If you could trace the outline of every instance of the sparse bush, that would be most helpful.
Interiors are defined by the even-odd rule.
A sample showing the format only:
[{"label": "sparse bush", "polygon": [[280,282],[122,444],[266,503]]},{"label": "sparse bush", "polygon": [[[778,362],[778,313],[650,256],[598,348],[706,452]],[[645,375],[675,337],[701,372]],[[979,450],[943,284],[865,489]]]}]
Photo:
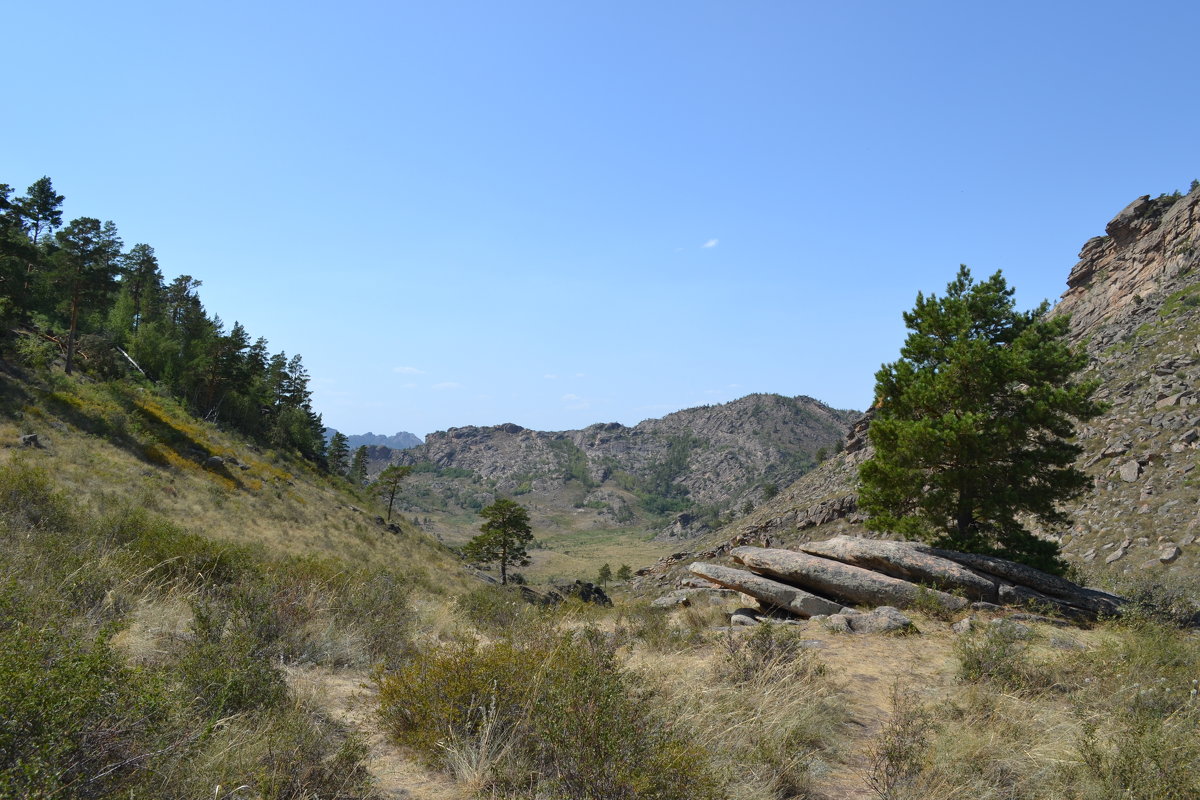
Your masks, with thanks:
[{"label": "sparse bush", "polygon": [[639,641],[653,651],[660,652],[676,651],[696,646],[703,642],[703,635],[696,627],[690,626],[683,628],[671,625],[669,611],[656,608],[645,602],[636,602],[622,605],[616,615],[616,639],[623,644],[632,644]]},{"label": "sparse bush", "polygon": [[699,752],[685,744],[654,712],[648,697],[633,677],[619,668],[606,637],[592,629],[560,635],[543,628],[518,644],[510,639],[486,646],[472,644],[447,645],[415,656],[411,662],[380,679],[381,717],[395,738],[436,764],[470,763],[479,781],[503,796],[593,798],[715,798],[715,785]]},{"label": "sparse bush", "polygon": [[867,770],[864,777],[868,787],[879,800],[901,800],[923,796],[917,783],[929,759],[929,741],[932,725],[932,714],[920,705],[915,696],[897,683],[892,688],[892,711],[889,719],[867,749]]},{"label": "sparse bush", "polygon": [[[908,608],[932,619],[947,621],[952,620],[959,616],[959,612],[949,608],[940,601],[935,588],[919,585],[915,596]],[[959,596],[962,592],[950,592]]]},{"label": "sparse bush", "polygon": [[714,665],[717,676],[722,680],[736,684],[754,682],[769,673],[777,675],[782,670],[796,677],[816,677],[824,674],[824,667],[806,646],[799,634],[789,628],[770,623],[764,623],[755,628],[749,636],[739,637],[730,632],[725,633],[721,657]]},{"label": "sparse bush", "polygon": [[1200,626],[1200,590],[1194,580],[1188,577],[1169,574],[1157,574],[1152,577],[1140,576],[1117,579],[1114,590],[1131,602],[1122,608],[1122,616],[1135,624],[1150,621],[1183,628]]},{"label": "sparse bush", "polygon": [[1030,688],[1035,682],[1033,669],[1027,659],[1028,643],[1015,624],[989,625],[983,632],[963,637],[956,642],[955,650],[960,662],[959,675],[961,680],[972,683],[991,682],[1010,689]]},{"label": "sparse bush", "polygon": [[520,590],[513,587],[485,586],[458,596],[455,600],[455,606],[466,618],[470,623],[483,630],[495,634],[502,634],[512,630],[517,626],[531,620],[535,614],[535,609],[521,598]]}]

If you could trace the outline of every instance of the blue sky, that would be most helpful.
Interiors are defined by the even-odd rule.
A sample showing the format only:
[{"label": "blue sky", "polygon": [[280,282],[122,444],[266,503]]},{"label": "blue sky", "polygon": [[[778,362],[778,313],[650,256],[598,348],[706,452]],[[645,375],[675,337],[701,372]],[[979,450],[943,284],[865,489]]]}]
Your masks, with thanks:
[{"label": "blue sky", "polygon": [[507,422],[551,430],[642,419],[756,392],[811,395],[842,409],[869,405],[875,369],[896,357],[904,332],[901,317],[919,291],[941,291],[963,262],[981,277],[1002,268],[1024,308],[1060,295],[1080,246],[1135,196],[1185,189],[1200,173],[1195,55],[1200,6],[1193,2],[561,2],[136,3],[12,3],[4,13],[4,55],[13,76],[0,137],[0,180],[22,188],[45,174],[67,198],[66,215],[113,219],[126,242],[154,245],[166,275],[192,274],[208,310],[305,359],[325,422],[349,433],[435,430]]}]

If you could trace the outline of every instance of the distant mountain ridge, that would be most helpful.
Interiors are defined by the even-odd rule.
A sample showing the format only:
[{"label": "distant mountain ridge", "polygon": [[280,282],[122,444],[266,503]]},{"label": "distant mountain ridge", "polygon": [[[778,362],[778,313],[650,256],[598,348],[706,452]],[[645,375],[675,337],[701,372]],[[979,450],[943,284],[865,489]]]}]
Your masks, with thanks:
[{"label": "distant mountain ridge", "polygon": [[[581,430],[542,433],[510,423],[485,427],[468,426],[430,433],[423,445],[398,452],[379,452],[387,461],[372,463],[373,472],[392,462],[441,472],[439,491],[446,491],[446,480],[456,481],[456,498],[473,491],[475,497],[536,494],[540,502],[595,511],[617,525],[671,517],[665,535],[690,536],[704,531],[720,519],[740,514],[814,467],[823,455],[836,451],[859,412],[834,409],[810,397],[755,394],[727,403],[683,410],[630,427],[617,423],[598,423]],[[423,507],[413,498],[413,511]]]},{"label": "distant mountain ridge", "polygon": [[[364,434],[345,434],[351,451],[361,446],[386,447],[395,450],[402,450],[419,446],[424,443],[421,438],[409,432],[400,431],[390,436],[368,432]],[[327,442],[337,430],[332,428],[325,428],[325,438]]]}]

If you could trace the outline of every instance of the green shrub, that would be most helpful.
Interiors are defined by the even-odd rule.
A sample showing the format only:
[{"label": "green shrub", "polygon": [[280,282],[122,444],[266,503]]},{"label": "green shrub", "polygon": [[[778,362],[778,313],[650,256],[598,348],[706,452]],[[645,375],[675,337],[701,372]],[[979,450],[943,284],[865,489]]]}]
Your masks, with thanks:
[{"label": "green shrub", "polygon": [[471,624],[484,631],[495,634],[503,634],[512,630],[518,626],[531,622],[536,616],[536,608],[523,600],[518,587],[484,586],[458,596],[455,600],[455,606]]},{"label": "green shrub", "polygon": [[283,675],[271,662],[271,645],[274,639],[274,621],[256,618],[254,611],[262,608],[256,602],[242,598],[230,604],[201,600],[192,603],[194,637],[178,660],[178,671],[196,705],[214,717],[248,710],[278,706],[287,698],[287,691]]},{"label": "green shrub", "polygon": [[1035,682],[1033,669],[1028,660],[1028,643],[1024,638],[1020,628],[1013,624],[990,625],[982,632],[960,638],[955,645],[955,651],[960,662],[959,675],[961,680],[971,683],[991,682],[1010,689],[1030,688]]},{"label": "green shrub", "polygon": [[24,459],[16,458],[0,467],[0,512],[12,530],[62,530],[71,526],[74,522],[68,499],[54,487],[48,472],[43,468],[29,464]]},{"label": "green shrub", "polygon": [[490,645],[456,644],[419,654],[401,669],[380,678],[381,718],[396,739],[437,765],[472,762],[483,785],[504,796],[570,798],[715,798],[715,784],[699,752],[685,743],[656,715],[649,695],[617,664],[608,638],[593,629],[563,635],[543,630],[533,632],[521,644],[509,639]]},{"label": "green shrub", "polygon": [[[109,649],[105,634],[90,640],[47,626],[38,627],[22,623],[0,627],[0,755],[0,796],[31,798],[103,797],[135,783],[142,765],[137,755],[150,751],[145,742],[160,716],[159,700]],[[10,586],[4,610],[11,613],[15,600]]]}]

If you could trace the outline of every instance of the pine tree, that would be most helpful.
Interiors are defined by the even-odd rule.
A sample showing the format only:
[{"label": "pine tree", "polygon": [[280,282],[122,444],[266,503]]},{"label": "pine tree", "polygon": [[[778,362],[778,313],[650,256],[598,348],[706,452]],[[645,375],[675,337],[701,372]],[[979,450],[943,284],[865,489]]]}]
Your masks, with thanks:
[{"label": "pine tree", "polygon": [[388,502],[388,507],[386,519],[390,523],[395,498],[402,482],[412,471],[412,466],[406,465],[402,466],[393,464],[384,469],[381,473],[376,484],[381,495],[386,495]]},{"label": "pine tree", "polygon": [[616,573],[616,578],[618,581],[625,582],[630,580],[632,576],[631,568],[626,564],[622,564],[618,569]]},{"label": "pine tree", "polygon": [[44,176],[28,187],[26,195],[17,201],[31,230],[30,238],[35,244],[39,242],[43,233],[51,233],[62,224],[62,207],[65,197],[56,193],[49,177]]},{"label": "pine tree", "polygon": [[72,374],[80,310],[98,302],[113,289],[116,271],[116,260],[120,253],[121,241],[112,222],[101,223],[95,218],[80,218],[73,221],[56,235],[59,250],[54,255],[54,279],[60,286],[68,308],[69,322],[65,367],[66,374]]},{"label": "pine tree", "polygon": [[355,450],[347,476],[348,480],[356,486],[361,486],[366,483],[368,454],[367,448],[364,444]]},{"label": "pine tree", "polygon": [[861,466],[860,506],[869,513],[868,528],[922,539],[956,550],[994,554],[1054,572],[1064,569],[1056,543],[1036,537],[1022,521],[1031,518],[1052,527],[1069,521],[1057,504],[1084,491],[1088,477],[1072,465],[1082,448],[1069,442],[1076,420],[1089,420],[1102,409],[1090,399],[1096,384],[1071,380],[1087,361],[1066,343],[1067,317],[1046,318],[1047,303],[1029,312],[1016,312],[1011,290],[999,272],[977,285],[964,265],[943,297],[918,295],[914,310],[903,315],[910,332],[897,362],[885,365],[876,375],[876,415],[869,428],[875,455]]},{"label": "pine tree", "polygon": [[327,450],[327,462],[329,471],[335,475],[344,476],[348,472],[350,455],[347,436],[336,430],[330,439]]},{"label": "pine tree", "polygon": [[604,563],[598,572],[596,582],[606,588],[609,581],[612,580],[613,574],[610,564]]},{"label": "pine tree", "polygon": [[481,533],[463,547],[463,554],[467,559],[482,563],[499,563],[502,585],[507,584],[507,567],[512,566],[523,566],[531,563],[525,548],[533,538],[527,510],[510,499],[499,499],[479,512],[486,521],[480,528]]}]

